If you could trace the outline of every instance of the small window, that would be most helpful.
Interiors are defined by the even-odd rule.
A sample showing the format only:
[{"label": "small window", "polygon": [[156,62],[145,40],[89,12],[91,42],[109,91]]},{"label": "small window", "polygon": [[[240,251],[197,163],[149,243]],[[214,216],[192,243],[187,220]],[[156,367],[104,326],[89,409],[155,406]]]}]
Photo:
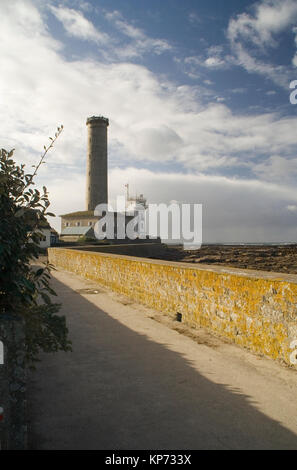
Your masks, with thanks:
[{"label": "small window", "polygon": [[76,225],[77,226],[79,227],[81,224],[80,222],[77,222]]},{"label": "small window", "polygon": [[67,228],[69,226],[69,222],[67,222],[65,224]]},{"label": "small window", "polygon": [[92,226],[93,222],[92,224],[92,221],[89,221],[88,224],[90,226]]}]

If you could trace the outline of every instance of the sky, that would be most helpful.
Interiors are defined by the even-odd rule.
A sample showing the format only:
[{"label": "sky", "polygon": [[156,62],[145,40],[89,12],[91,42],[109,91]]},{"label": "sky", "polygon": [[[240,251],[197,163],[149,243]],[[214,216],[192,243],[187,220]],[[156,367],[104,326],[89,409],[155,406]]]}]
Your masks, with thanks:
[{"label": "sky", "polygon": [[109,118],[109,199],[112,203],[118,194],[123,195],[128,182],[132,193],[143,193],[150,203],[177,201],[203,204],[203,242],[297,242],[297,105],[290,103],[290,83],[297,79],[297,0],[125,0],[9,0],[0,0],[0,37],[1,71],[0,80],[1,148],[15,149],[14,158],[19,163],[25,163],[28,170],[35,164],[57,127],[63,124],[64,129],[37,176],[37,185],[48,187],[51,204],[50,210],[58,216],[49,222],[60,231],[60,214],[85,209],[85,182],[87,137],[86,118],[93,115],[103,115]]}]

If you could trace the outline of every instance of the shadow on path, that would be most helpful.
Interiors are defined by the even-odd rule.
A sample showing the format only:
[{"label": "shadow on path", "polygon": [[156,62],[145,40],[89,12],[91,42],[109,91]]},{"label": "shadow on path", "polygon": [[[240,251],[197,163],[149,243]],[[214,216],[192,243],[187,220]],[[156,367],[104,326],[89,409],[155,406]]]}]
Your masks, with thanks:
[{"label": "shadow on path", "polygon": [[172,449],[297,449],[297,436],[259,411],[248,397],[223,385],[214,383],[203,376],[181,355],[129,329],[64,284],[53,279],[53,284],[63,304],[61,313],[66,314],[74,352],[44,355],[41,362],[31,377],[28,396],[31,423],[30,448],[35,449]]}]

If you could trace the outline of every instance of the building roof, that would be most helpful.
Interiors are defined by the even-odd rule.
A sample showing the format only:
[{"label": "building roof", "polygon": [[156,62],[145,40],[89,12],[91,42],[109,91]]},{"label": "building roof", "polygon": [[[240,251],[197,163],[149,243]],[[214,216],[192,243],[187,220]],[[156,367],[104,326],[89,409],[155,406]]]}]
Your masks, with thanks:
[{"label": "building roof", "polygon": [[78,211],[61,215],[59,216],[62,217],[71,217],[75,218],[80,217],[88,217],[88,218],[92,217],[96,217],[93,210],[89,210],[91,211]]},{"label": "building roof", "polygon": [[78,227],[67,227],[62,230],[61,235],[86,235],[90,233],[93,233],[93,228],[89,226],[80,226]]}]

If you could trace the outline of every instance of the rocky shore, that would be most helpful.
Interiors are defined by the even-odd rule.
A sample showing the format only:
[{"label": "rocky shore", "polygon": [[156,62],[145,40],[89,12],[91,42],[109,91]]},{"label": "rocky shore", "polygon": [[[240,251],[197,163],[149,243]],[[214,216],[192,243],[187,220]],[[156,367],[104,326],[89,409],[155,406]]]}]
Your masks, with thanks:
[{"label": "rocky shore", "polygon": [[270,271],[285,273],[290,273],[297,274],[297,243],[290,245],[203,245],[200,250],[185,251],[181,248],[168,248],[162,255],[162,259],[170,261],[177,261],[190,263],[213,264],[222,265],[240,268]]}]

